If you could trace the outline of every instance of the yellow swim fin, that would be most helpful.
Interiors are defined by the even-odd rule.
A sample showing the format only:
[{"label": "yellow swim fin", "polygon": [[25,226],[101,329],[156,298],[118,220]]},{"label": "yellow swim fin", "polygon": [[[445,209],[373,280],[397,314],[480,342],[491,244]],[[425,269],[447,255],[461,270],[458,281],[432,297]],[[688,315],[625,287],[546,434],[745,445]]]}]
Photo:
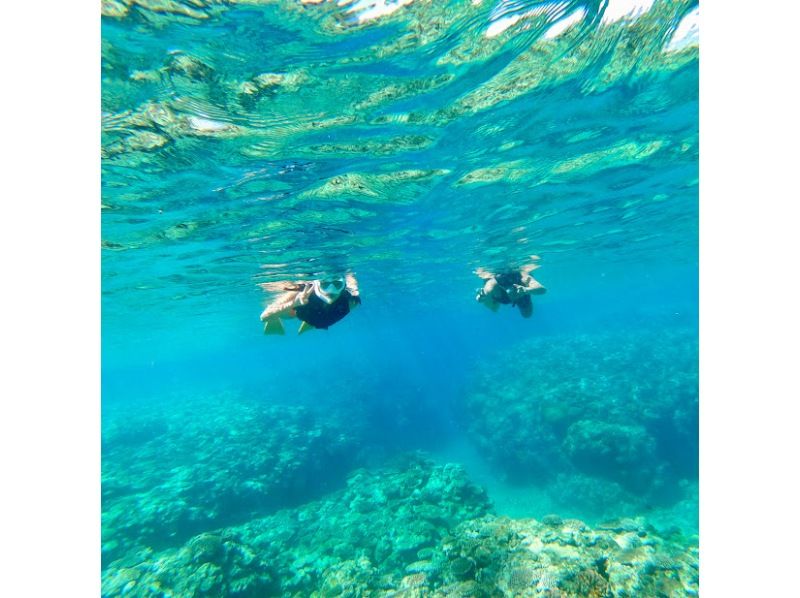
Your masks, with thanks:
[{"label": "yellow swim fin", "polygon": [[308,331],[309,330],[313,330],[314,328],[313,326],[304,321],[302,321],[298,330],[298,334],[303,334],[303,333]]},{"label": "yellow swim fin", "polygon": [[284,335],[285,331],[284,327],[279,317],[272,317],[265,320],[264,325],[264,335]]}]

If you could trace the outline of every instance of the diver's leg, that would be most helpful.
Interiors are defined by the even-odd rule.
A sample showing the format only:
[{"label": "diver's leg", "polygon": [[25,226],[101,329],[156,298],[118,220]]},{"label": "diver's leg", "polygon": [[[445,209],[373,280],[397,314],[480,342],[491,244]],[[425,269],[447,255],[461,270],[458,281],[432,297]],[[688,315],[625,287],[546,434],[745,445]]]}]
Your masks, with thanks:
[{"label": "diver's leg", "polygon": [[545,294],[547,290],[542,284],[535,280],[532,280],[528,287],[530,289],[529,293],[538,295]]},{"label": "diver's leg", "polygon": [[533,310],[533,306],[532,301],[529,295],[525,295],[516,303],[523,318],[528,318],[532,316]]}]

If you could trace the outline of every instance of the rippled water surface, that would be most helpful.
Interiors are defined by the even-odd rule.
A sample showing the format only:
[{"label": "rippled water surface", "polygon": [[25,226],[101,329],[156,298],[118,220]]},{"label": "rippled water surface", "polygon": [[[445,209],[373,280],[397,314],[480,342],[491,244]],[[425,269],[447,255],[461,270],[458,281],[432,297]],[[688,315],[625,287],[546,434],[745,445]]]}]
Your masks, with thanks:
[{"label": "rippled water surface", "polygon": [[376,297],[408,290],[428,301],[443,275],[450,285],[466,284],[474,267],[510,264],[536,253],[545,257],[549,270],[580,279],[585,269],[695,263],[697,220],[697,49],[690,26],[698,8],[690,2],[641,2],[638,10],[619,0],[610,3],[464,2],[188,2],[104,2],[103,37],[103,278],[105,327],[123,330],[146,311],[148,323],[175,326],[186,312],[207,324],[224,322],[233,303],[242,308],[259,300],[256,283],[344,268],[384,280],[369,290]]},{"label": "rippled water surface", "polygon": [[[104,560],[132,566],[150,557],[135,550],[175,550],[194,536],[332,496],[358,467],[382,467],[397,455],[423,448],[436,464],[457,463],[484,489],[499,515],[540,518],[552,512],[594,523],[610,517],[644,517],[665,529],[696,530],[698,123],[698,3],[660,0],[553,1],[459,0],[103,0],[102,7],[102,276],[104,443]],[[316,277],[348,269],[359,277],[363,305],[327,332],[264,338],[258,316],[268,299],[259,284]],[[476,270],[523,266],[534,254],[541,258],[537,277],[547,288],[528,321],[509,309],[493,314],[475,302]],[[313,584],[292,586],[276,573],[251,595],[304,595]],[[259,449],[268,453],[257,463],[236,460]],[[459,583],[466,583],[463,563],[449,562]],[[433,588],[457,581],[428,572]],[[470,515],[483,510],[456,492]],[[253,421],[277,431],[268,442]],[[122,589],[105,580],[104,592],[113,596]],[[143,523],[129,514],[159,512]]]}]

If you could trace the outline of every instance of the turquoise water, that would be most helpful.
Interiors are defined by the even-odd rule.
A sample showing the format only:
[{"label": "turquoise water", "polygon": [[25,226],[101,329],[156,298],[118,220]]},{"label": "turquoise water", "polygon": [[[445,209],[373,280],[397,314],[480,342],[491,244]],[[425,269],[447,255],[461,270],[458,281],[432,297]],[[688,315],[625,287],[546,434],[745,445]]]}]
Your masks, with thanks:
[{"label": "turquoise water", "polygon": [[[603,2],[363,2],[108,0],[102,3],[102,268],[103,594],[110,596],[489,596],[683,596],[697,593],[698,55],[695,2]],[[260,284],[319,278],[346,271],[357,275],[362,305],[328,330],[295,335],[297,320],[286,320],[286,336],[264,336],[258,316],[271,299]],[[527,264],[539,255],[535,278],[546,287],[528,320],[507,305],[494,313],[475,301],[479,267],[495,272]]]}]

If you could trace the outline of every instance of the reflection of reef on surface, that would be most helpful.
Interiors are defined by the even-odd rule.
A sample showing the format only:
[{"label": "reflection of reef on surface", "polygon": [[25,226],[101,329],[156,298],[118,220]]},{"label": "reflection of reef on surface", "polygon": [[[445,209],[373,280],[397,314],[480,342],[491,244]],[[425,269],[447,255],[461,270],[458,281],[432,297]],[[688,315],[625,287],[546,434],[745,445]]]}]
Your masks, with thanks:
[{"label": "reflection of reef on surface", "polygon": [[[652,10],[634,20],[624,20],[594,28],[575,27],[552,39],[542,35],[557,16],[543,14],[496,37],[486,37],[486,27],[492,20],[490,5],[477,3],[416,3],[386,15],[381,24],[397,27],[396,36],[338,56],[322,49],[312,68],[281,72],[241,72],[226,61],[173,49],[159,64],[148,64],[137,54],[126,55],[107,38],[103,48],[104,89],[103,158],[125,165],[174,166],[176,153],[196,151],[192,138],[240,139],[229,145],[231,153],[258,158],[277,156],[284,150],[294,155],[323,158],[341,145],[347,153],[371,155],[373,151],[390,154],[422,149],[434,141],[418,134],[418,124],[443,125],[530,94],[574,83],[584,95],[596,94],[638,77],[675,73],[698,59],[695,44],[667,52],[663,43],[675,31],[679,17],[692,6],[687,0],[656,3]],[[285,43],[287,51],[307,51],[314,32],[327,43],[360,33],[348,25],[365,24],[340,2],[306,6],[294,1],[250,0],[243,2],[155,0],[104,0],[101,10],[108,27],[134,21],[145,31],[179,23],[210,26],[247,10],[263,15],[277,28],[288,33],[294,41]],[[356,64],[389,59],[399,60],[441,48],[427,72],[380,77],[352,68]],[[408,101],[441,90],[449,101],[436,110],[405,111]],[[334,128],[340,138],[355,126],[367,127],[348,143],[322,144],[313,138],[321,129]],[[455,93],[463,79],[452,70],[468,66],[486,68],[487,78],[475,82],[462,94]],[[491,61],[516,42],[524,48],[503,69],[487,68]],[[641,144],[631,139],[617,147],[641,155],[641,145],[652,148],[637,160],[655,152],[664,142],[645,139]],[[575,160],[597,159],[595,153],[567,158],[553,170],[553,176],[575,167]],[[368,127],[381,128],[391,121],[399,134],[362,142],[373,134]],[[664,109],[650,98],[631,102],[631,109]],[[337,89],[333,103],[323,90],[333,87]],[[523,170],[532,179],[538,174],[530,166]],[[449,37],[459,42],[447,50]],[[527,37],[530,43],[522,44],[516,36]],[[136,106],[130,100],[149,98]],[[232,62],[248,62],[244,56]]]},{"label": "reflection of reef on surface", "polygon": [[285,507],[299,504],[343,483],[346,474],[356,461],[363,432],[357,421],[340,413],[326,413],[324,417],[303,406],[281,406],[242,401],[237,397],[224,394],[204,400],[169,401],[162,406],[154,405],[109,408],[104,414],[102,502],[103,560],[107,561],[147,546],[164,547],[183,541],[203,530],[236,523]]},{"label": "reflection of reef on surface", "polygon": [[697,477],[698,422],[697,337],[693,329],[668,328],[649,331],[534,339],[511,347],[483,363],[463,404],[470,434],[486,458],[511,481],[544,486],[558,505],[599,517],[611,515],[622,503],[639,510],[678,501]]},{"label": "reflection of reef on surface", "polygon": [[[421,229],[436,248],[421,258],[444,264],[449,255],[462,255],[471,267],[501,255],[514,262],[535,251],[576,255],[621,248],[624,231],[631,231],[638,255],[672,253],[695,238],[694,203],[698,139],[695,120],[698,45],[664,46],[695,2],[664,0],[633,19],[601,20],[604,3],[579,7],[583,18],[556,36],[547,34],[574,12],[563,3],[549,3],[547,10],[496,9],[497,2],[302,2],[298,0],[103,0],[101,49],[104,290],[109,301],[133,287],[147,302],[164,287],[178,287],[170,294],[189,306],[222,275],[260,283],[258,255],[278,255],[285,266],[264,274],[275,283],[330,255],[345,256],[351,267],[399,268],[395,262],[412,263],[398,278],[416,277],[415,242]],[[168,281],[144,267],[158,250],[182,278]],[[220,259],[209,262],[206,243]],[[671,172],[670,180],[652,175]]]},{"label": "reflection of reef on surface", "polygon": [[698,571],[696,542],[679,538],[661,538],[639,520],[619,520],[590,529],[580,521],[549,516],[540,521],[492,517],[484,491],[470,483],[459,465],[437,466],[418,456],[411,456],[389,468],[376,471],[357,470],[350,476],[346,488],[315,502],[237,526],[201,533],[181,545],[158,552],[146,548],[115,561],[103,572],[103,596],[475,596],[696,596]]}]

